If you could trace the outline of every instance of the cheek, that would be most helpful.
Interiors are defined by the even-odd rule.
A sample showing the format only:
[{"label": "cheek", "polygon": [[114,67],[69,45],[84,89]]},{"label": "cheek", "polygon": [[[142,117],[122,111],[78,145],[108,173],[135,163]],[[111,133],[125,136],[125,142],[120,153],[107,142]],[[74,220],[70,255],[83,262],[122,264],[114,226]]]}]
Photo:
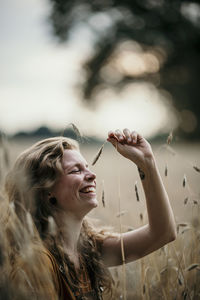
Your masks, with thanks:
[{"label": "cheek", "polygon": [[70,178],[68,179],[64,178],[60,180],[55,187],[54,192],[60,202],[64,202],[65,200],[69,200],[78,196],[79,195],[79,191],[81,187],[81,182],[83,181],[79,178]]}]

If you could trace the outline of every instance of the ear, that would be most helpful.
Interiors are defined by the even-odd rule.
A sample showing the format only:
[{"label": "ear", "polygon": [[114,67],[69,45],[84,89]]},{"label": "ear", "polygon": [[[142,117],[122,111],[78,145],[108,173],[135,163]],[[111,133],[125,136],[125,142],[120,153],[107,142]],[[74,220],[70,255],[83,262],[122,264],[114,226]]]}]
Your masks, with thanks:
[{"label": "ear", "polygon": [[56,198],[52,196],[53,197],[51,197],[48,199],[49,201],[52,205],[56,205],[57,203],[57,199]]}]

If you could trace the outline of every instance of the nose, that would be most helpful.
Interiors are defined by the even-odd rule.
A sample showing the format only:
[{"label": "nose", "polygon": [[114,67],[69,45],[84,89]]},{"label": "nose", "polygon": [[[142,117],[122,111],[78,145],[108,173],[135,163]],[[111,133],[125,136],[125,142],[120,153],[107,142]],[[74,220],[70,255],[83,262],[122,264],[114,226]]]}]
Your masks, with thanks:
[{"label": "nose", "polygon": [[86,180],[91,181],[95,180],[96,178],[96,174],[92,172],[89,170],[86,174],[85,176]]}]

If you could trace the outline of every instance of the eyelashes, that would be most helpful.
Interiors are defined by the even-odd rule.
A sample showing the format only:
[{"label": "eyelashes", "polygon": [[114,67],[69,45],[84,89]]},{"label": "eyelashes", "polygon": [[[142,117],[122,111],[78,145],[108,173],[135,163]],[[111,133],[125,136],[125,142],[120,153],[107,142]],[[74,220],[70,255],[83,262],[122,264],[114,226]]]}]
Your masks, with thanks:
[{"label": "eyelashes", "polygon": [[81,170],[72,170],[70,173],[70,174],[77,173],[81,172]]}]

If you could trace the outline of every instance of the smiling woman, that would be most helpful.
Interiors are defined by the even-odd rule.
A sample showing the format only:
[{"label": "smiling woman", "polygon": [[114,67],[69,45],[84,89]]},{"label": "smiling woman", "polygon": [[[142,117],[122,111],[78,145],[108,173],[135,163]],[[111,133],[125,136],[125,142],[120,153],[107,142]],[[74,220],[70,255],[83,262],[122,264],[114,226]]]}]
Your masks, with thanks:
[{"label": "smiling woman", "polygon": [[93,208],[97,206],[96,191],[96,187],[95,174],[91,172],[88,168],[88,164],[82,156],[79,151],[75,150],[64,150],[62,162],[62,165],[64,172],[56,183],[52,190],[52,193],[49,194],[50,197],[54,197],[57,199],[59,207],[64,210],[66,214],[72,213],[81,219]]},{"label": "smiling woman", "polygon": [[112,292],[112,280],[108,267],[122,264],[121,241],[122,237],[124,246],[124,258],[126,263],[142,257],[176,238],[175,224],[173,215],[166,191],[162,183],[150,145],[140,134],[124,129],[123,133],[119,130],[109,132],[107,140],[114,146],[119,153],[137,165],[140,171],[147,204],[149,223],[141,228],[120,235],[93,228],[86,218],[87,213],[97,206],[96,191],[96,175],[89,170],[87,163],[81,154],[77,143],[69,138],[57,137],[40,141],[21,154],[18,158],[13,168],[7,176],[5,188],[7,203],[2,211],[1,228],[5,228],[4,236],[9,249],[7,260],[8,267],[4,269],[9,271],[9,283],[14,290],[19,289],[21,294],[19,299],[23,299],[28,297],[40,299],[103,299],[104,292]]},{"label": "smiling woman", "polygon": [[[106,267],[102,262],[99,251],[102,243],[106,236],[103,232],[95,230],[84,217],[92,209],[97,206],[96,191],[96,175],[89,170],[87,163],[81,154],[77,142],[68,138],[56,137],[40,141],[28,149],[19,156],[13,168],[7,176],[5,188],[8,200],[8,220],[6,217],[6,224],[7,230],[5,234],[10,245],[9,250],[12,263],[10,260],[10,277],[13,288],[22,289],[20,297],[38,297],[48,299],[82,299],[81,297],[88,299],[101,299],[103,288],[111,289],[111,277]],[[9,240],[11,231],[13,238]]]}]

